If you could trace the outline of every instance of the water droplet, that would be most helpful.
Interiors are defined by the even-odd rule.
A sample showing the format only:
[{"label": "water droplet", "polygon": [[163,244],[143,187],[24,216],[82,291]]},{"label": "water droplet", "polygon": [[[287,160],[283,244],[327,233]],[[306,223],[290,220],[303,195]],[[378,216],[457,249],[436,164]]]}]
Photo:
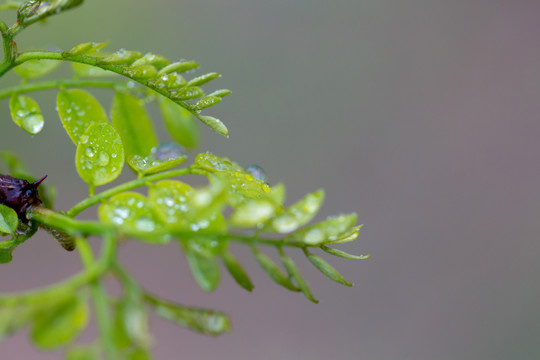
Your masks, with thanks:
[{"label": "water droplet", "polygon": [[90,158],[92,158],[95,154],[95,149],[92,147],[90,146],[85,149],[85,155]]},{"label": "water droplet", "polygon": [[255,164],[250,165],[245,168],[246,172],[250,174],[256,179],[260,181],[266,182],[267,180],[267,176],[265,171],[259,166]]},{"label": "water droplet", "polygon": [[109,156],[107,152],[102,151],[101,153],[100,151],[97,161],[97,165],[103,167],[109,164],[110,157]]},{"label": "water droplet", "polygon": [[142,231],[146,231],[149,232],[154,230],[155,228],[155,223],[151,219],[144,217],[142,217],[136,220],[135,226],[138,230]]},{"label": "water droplet", "polygon": [[80,143],[82,144],[86,144],[88,142],[89,138],[87,135],[82,135],[80,138]]}]

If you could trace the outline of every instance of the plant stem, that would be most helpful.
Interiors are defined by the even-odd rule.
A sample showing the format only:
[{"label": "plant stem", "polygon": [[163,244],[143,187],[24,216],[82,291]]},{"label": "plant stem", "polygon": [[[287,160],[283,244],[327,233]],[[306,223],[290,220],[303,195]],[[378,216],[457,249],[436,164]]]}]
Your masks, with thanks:
[{"label": "plant stem", "polygon": [[90,80],[68,79],[64,79],[60,80],[54,80],[20,85],[5,89],[0,92],[0,99],[6,98],[16,94],[50,89],[54,89],[62,87],[88,87],[109,88],[114,89],[127,87],[124,82],[116,81],[102,81]]},{"label": "plant stem", "polygon": [[[106,292],[100,278],[95,278],[90,284],[91,292],[95,308],[98,327],[99,328],[100,336],[106,359],[111,360],[117,359],[116,354],[116,348],[113,341],[113,326],[109,312]],[[96,263],[94,257],[92,250],[85,238],[79,238],[77,242],[78,247],[81,258],[84,265],[87,269],[92,267]],[[114,248],[111,244],[115,243],[114,235],[111,231],[104,235],[104,246],[110,246]],[[108,254],[104,249],[103,259],[106,263],[109,268],[115,253],[111,249]]]},{"label": "plant stem", "polygon": [[70,217],[74,217],[86,209],[103,201],[104,200],[117,194],[143,186],[150,182],[188,174],[193,174],[198,172],[188,167],[164,172],[144,177],[140,179],[133,180],[107,190],[86,199],[77,204],[65,213]]}]

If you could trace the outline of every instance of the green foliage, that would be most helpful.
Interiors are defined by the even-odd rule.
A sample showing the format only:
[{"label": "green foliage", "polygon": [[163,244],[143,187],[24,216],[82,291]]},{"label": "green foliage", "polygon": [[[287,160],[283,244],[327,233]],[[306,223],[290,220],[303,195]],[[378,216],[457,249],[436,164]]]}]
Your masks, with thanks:
[{"label": "green foliage", "polygon": [[[209,153],[200,153],[186,166],[187,156],[181,146],[192,149],[200,143],[196,118],[221,135],[228,136],[228,129],[219,119],[201,113],[221,102],[231,91],[221,88],[208,94],[202,89],[222,75],[214,72],[187,78],[200,65],[193,61],[172,61],[160,55],[129,50],[108,51],[106,43],[81,43],[66,51],[29,51],[18,54],[14,37],[32,24],[80,5],[83,0],[23,1],[9,0],[0,5],[0,9],[16,9],[17,21],[10,27],[0,20],[5,55],[0,67],[0,77],[12,69],[22,78],[20,85],[0,91],[0,99],[8,97],[13,123],[33,135],[39,134],[45,124],[39,106],[27,93],[50,89],[57,91],[56,107],[64,129],[76,147],[74,158],[79,177],[90,186],[89,196],[65,212],[53,211],[54,189],[45,183],[38,188],[42,205],[31,205],[22,221],[13,209],[0,202],[0,234],[7,238],[0,242],[0,264],[11,262],[16,247],[32,237],[39,227],[46,229],[69,251],[77,246],[84,268],[81,272],[57,284],[33,291],[0,296],[0,340],[26,327],[35,346],[43,350],[66,349],[65,359],[150,359],[152,340],[148,317],[152,312],[178,325],[203,334],[216,336],[230,331],[230,320],[224,313],[169,301],[149,293],[123,267],[115,253],[119,240],[139,241],[154,245],[166,245],[184,254],[195,283],[204,291],[214,291],[219,285],[223,266],[240,287],[251,292],[255,287],[247,271],[229,249],[230,242],[250,247],[259,266],[277,284],[289,290],[302,293],[312,302],[318,302],[288,252],[296,247],[323,274],[340,285],[353,286],[332,265],[312,252],[318,248],[329,255],[354,260],[368,259],[370,255],[353,255],[329,246],[355,240],[361,227],[356,225],[356,214],[337,216],[309,225],[321,208],[325,195],[323,189],[310,193],[292,205],[285,206],[285,185],[271,185],[259,166],[244,167],[228,159]],[[33,182],[37,179],[14,153],[0,152],[4,170],[13,176]],[[160,142],[146,107],[153,103],[157,104],[169,135],[174,142]],[[92,345],[74,344],[89,322],[91,298],[100,340]],[[65,62],[72,62],[73,78],[48,81],[37,80]],[[86,88],[110,88],[113,99],[111,109],[105,109]],[[137,177],[95,194],[96,187],[111,183],[120,176],[126,163]],[[124,292],[119,296],[108,295],[103,285],[105,274],[112,274]],[[176,178],[188,174],[203,176],[209,181],[206,186],[196,188]],[[90,236],[102,239],[102,254],[96,259],[87,241]],[[97,204],[97,221],[78,220],[77,215]],[[277,253],[277,262],[261,251],[263,247],[273,248]]]}]

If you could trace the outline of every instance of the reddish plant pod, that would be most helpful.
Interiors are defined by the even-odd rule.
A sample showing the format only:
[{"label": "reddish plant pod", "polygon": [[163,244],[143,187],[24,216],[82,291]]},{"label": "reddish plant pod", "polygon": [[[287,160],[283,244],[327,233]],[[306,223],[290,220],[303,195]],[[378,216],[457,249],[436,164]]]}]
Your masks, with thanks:
[{"label": "reddish plant pod", "polygon": [[34,205],[39,205],[42,203],[38,194],[38,186],[44,181],[47,176],[45,176],[35,182],[31,183],[25,180],[6,175],[0,175],[0,203],[11,208],[17,213],[20,220],[24,222],[28,222],[26,215],[27,210]]}]

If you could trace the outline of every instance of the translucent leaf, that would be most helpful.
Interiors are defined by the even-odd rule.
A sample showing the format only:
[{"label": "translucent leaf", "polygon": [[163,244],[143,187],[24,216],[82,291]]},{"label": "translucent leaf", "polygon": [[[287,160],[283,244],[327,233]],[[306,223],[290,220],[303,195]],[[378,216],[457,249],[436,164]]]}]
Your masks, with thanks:
[{"label": "translucent leaf", "polygon": [[249,200],[240,204],[234,211],[230,218],[230,221],[232,225],[240,227],[247,227],[260,226],[268,220],[275,214],[276,210],[275,204],[267,200]]},{"label": "translucent leaf", "polygon": [[309,252],[305,251],[306,255],[311,263],[320,271],[329,278],[334,281],[340,284],[347,286],[353,286],[353,284],[349,282],[333,267],[321,258]]},{"label": "translucent leaf", "polygon": [[233,255],[229,252],[223,253],[223,259],[226,267],[229,272],[234,279],[240,286],[248,291],[252,291],[254,286],[249,277]]},{"label": "translucent leaf", "polygon": [[[147,198],[141,194],[133,192],[125,192],[114,196],[104,203],[100,205],[98,212],[99,217],[101,221],[118,226],[126,230],[130,230],[145,233],[149,233],[161,229],[161,224],[153,210]],[[160,243],[162,239],[156,239]]]},{"label": "translucent leaf", "polygon": [[364,260],[370,258],[371,256],[370,254],[364,255],[356,255],[350,254],[341,250],[340,250],[333,248],[328,247],[323,245],[321,248],[324,251],[330,254],[335,256],[353,260]]},{"label": "translucent leaf", "polygon": [[131,51],[123,49],[120,50],[103,58],[101,62],[111,65],[130,65],[138,59],[144,56],[140,53],[135,51]]},{"label": "translucent leaf", "polygon": [[270,186],[264,182],[257,180],[251,175],[244,172],[219,172],[210,177],[210,181],[213,182],[217,179],[225,184],[228,184],[229,200],[231,204],[235,207],[239,204],[248,199],[264,199],[271,190]]},{"label": "translucent leaf", "polygon": [[201,110],[215,105],[221,102],[223,100],[219,97],[215,96],[210,96],[210,95],[203,98],[196,103],[195,102],[194,108],[195,106],[196,110]]},{"label": "translucent leaf", "polygon": [[161,113],[168,131],[172,138],[181,145],[187,148],[193,148],[197,146],[199,141],[199,131],[193,117],[190,112],[172,101],[164,97],[160,97],[159,102]]},{"label": "translucent leaf", "polygon": [[6,234],[10,234],[14,235],[14,234],[17,229],[19,220],[16,211],[11,208],[0,203],[0,233]]},{"label": "translucent leaf", "polygon": [[290,235],[291,238],[305,243],[305,244],[313,246],[339,239],[344,234],[349,234],[357,219],[357,214],[350,214],[348,215],[343,215],[335,217],[331,217],[326,220],[301,229]]},{"label": "translucent leaf", "polygon": [[350,231],[345,232],[338,236],[333,238],[332,240],[327,242],[327,244],[345,243],[353,241],[357,239],[359,235],[359,232],[363,225],[353,227]]},{"label": "translucent leaf", "polygon": [[217,90],[209,94],[208,96],[212,96],[222,98],[232,93],[231,92],[231,91],[227,89],[219,89],[221,90]]},{"label": "translucent leaf", "polygon": [[94,123],[88,128],[80,138],[76,154],[76,164],[77,170],[81,178],[91,186],[99,186],[110,182],[116,179],[121,173],[124,163],[124,150],[120,136],[112,126],[107,123]]},{"label": "translucent leaf", "polygon": [[211,116],[202,116],[202,115],[197,118],[200,120],[206,125],[218,133],[224,136],[228,137],[229,133],[227,127],[218,119]]},{"label": "translucent leaf", "polygon": [[201,88],[197,87],[185,87],[178,90],[170,92],[170,97],[176,100],[185,101],[185,100],[189,100],[197,98],[204,96],[204,92]]},{"label": "translucent leaf", "polygon": [[221,76],[220,74],[216,72],[211,72],[213,73],[208,73],[192,79],[193,80],[188,81],[188,86],[199,86],[207,83]]},{"label": "translucent leaf", "polygon": [[106,112],[95,97],[83,90],[77,89],[67,90],[63,89],[58,93],[57,100],[57,111],[64,127],[74,144],[78,145],[81,137],[91,124],[96,123],[108,123]]},{"label": "translucent leaf", "polygon": [[152,126],[152,123],[146,112],[143,101],[129,94],[121,92],[117,92],[114,98],[111,111],[112,121],[114,126],[121,136],[127,158],[131,158],[134,154],[144,157],[151,153],[152,148],[157,147],[157,139]]},{"label": "translucent leaf", "polygon": [[320,302],[314,298],[307,284],[301,275],[295,264],[292,259],[285,255],[285,254],[280,248],[280,257],[286,269],[289,274],[289,276],[293,278],[296,284],[304,294],[306,298],[315,303]]},{"label": "translucent leaf", "polygon": [[117,307],[118,320],[122,323],[121,324],[130,343],[138,347],[147,348],[150,346],[151,341],[151,337],[149,329],[149,321],[144,300],[144,295],[140,288],[133,286],[133,284],[128,284],[124,283],[124,294],[121,301]]},{"label": "translucent leaf", "polygon": [[204,251],[197,247],[192,246],[193,242],[183,242],[183,247],[185,255],[188,261],[189,266],[194,279],[201,289],[208,292],[215,290],[219,283],[220,277],[220,272],[219,265],[214,255],[208,251]]},{"label": "translucent leaf", "polygon": [[319,210],[324,200],[324,190],[319,190],[316,192],[308,194],[301,200],[288,208],[280,215],[274,218],[266,229],[281,233],[286,233],[294,231],[305,224],[312,220]]},{"label": "translucent leaf", "polygon": [[300,291],[300,289],[296,287],[271,259],[262,253],[254,247],[252,247],[256,259],[265,272],[278,284],[284,287],[289,290],[294,291]]},{"label": "translucent leaf", "polygon": [[229,319],[227,315],[221,312],[199,308],[189,307],[178,304],[169,303],[159,299],[154,299],[152,304],[157,314],[166,319],[180,326],[186,327],[193,331],[195,331],[203,334],[216,336],[230,331],[231,328]]},{"label": "translucent leaf", "polygon": [[147,53],[142,57],[136,60],[132,65],[133,66],[150,65],[158,69],[160,69],[166,66],[170,63],[169,60],[164,57],[163,56],[150,53]]},{"label": "translucent leaf", "polygon": [[85,42],[87,43],[83,43],[76,45],[68,51],[62,53],[63,57],[78,56],[85,55],[94,54],[107,45],[109,44],[106,42],[96,43],[98,42]]},{"label": "translucent leaf", "polygon": [[44,124],[44,120],[38,105],[32,98],[21,95],[13,95],[10,100],[10,105],[11,115],[15,123],[25,131],[33,135],[38,134],[43,128]]},{"label": "translucent leaf", "polygon": [[[8,263],[12,261],[12,248],[1,248],[0,246],[0,264],[3,264]],[[1,339],[1,335],[0,337]]]},{"label": "translucent leaf", "polygon": [[42,59],[44,60],[29,60],[14,68],[14,71],[22,78],[27,80],[32,79],[38,78],[47,74],[51,72],[58,67],[62,63],[59,61]]},{"label": "translucent leaf", "polygon": [[176,62],[168,65],[162,68],[159,73],[162,74],[169,74],[174,72],[178,73],[182,73],[195,69],[199,67],[199,64],[193,61],[185,61],[181,62]]},{"label": "translucent leaf", "polygon": [[[27,325],[32,319],[33,315],[35,311],[34,307],[16,304],[3,304],[0,308],[0,344],[3,339],[11,335],[20,330],[20,328]],[[1,249],[0,252],[0,264],[2,263],[1,258]]]},{"label": "translucent leaf", "polygon": [[54,306],[46,308],[34,316],[34,322],[31,329],[31,337],[34,343],[41,349],[50,350],[58,348],[67,345],[77,338],[87,325],[89,318],[89,311],[87,303],[79,297],[73,297],[65,301],[58,302]]},{"label": "translucent leaf", "polygon": [[[177,145],[173,143],[165,143],[156,148],[153,148],[150,154],[144,158],[138,155],[135,155],[128,159],[128,163],[133,170],[142,175],[148,175],[168,170],[177,166],[184,162],[187,158],[186,153]],[[175,151],[174,147],[178,147]]]},{"label": "translucent leaf", "polygon": [[149,200],[161,220],[166,223],[176,224],[181,222],[185,218],[188,211],[188,196],[194,191],[191,186],[182,182],[173,180],[165,180],[154,184],[149,190]]}]

